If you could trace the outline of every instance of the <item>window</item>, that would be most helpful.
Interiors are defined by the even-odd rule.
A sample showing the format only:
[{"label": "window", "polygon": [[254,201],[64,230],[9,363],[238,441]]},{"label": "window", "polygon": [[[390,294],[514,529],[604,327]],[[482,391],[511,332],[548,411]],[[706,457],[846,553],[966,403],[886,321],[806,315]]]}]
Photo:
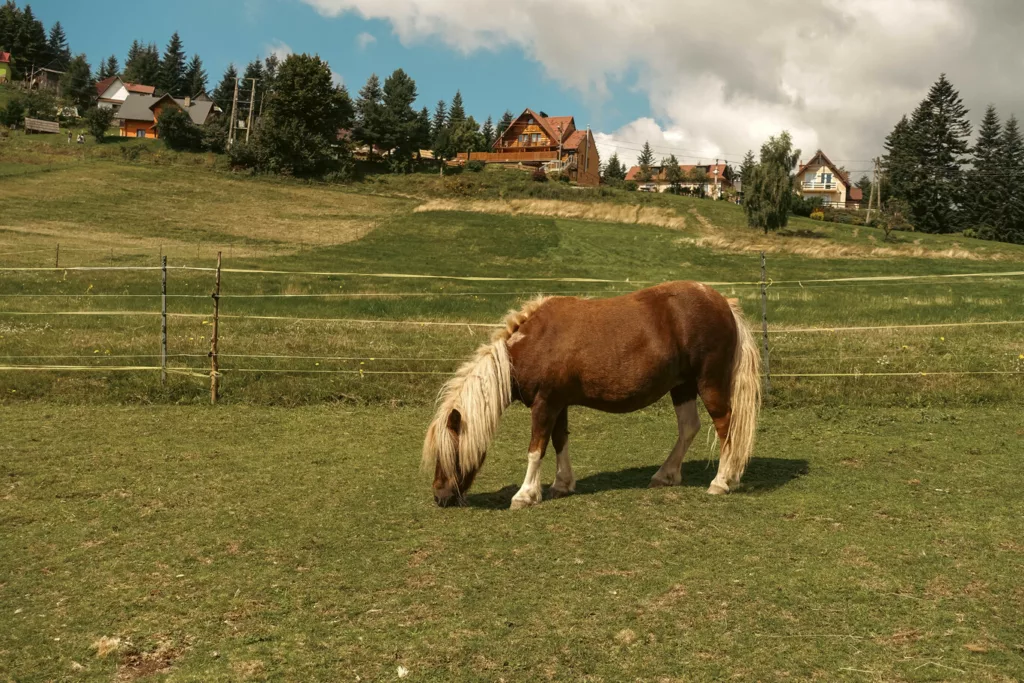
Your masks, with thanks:
[{"label": "window", "polygon": [[827,185],[831,185],[833,181],[833,173],[822,173],[822,183]]},{"label": "window", "polygon": [[533,118],[528,118],[527,123],[529,125],[533,125],[535,122]]},{"label": "window", "polygon": [[541,135],[538,133],[532,133],[531,136],[531,141],[532,145],[536,146],[539,145],[541,139]]},{"label": "window", "polygon": [[518,137],[518,142],[519,146],[526,146],[526,144],[528,137],[526,134],[520,134]]},{"label": "window", "polygon": [[136,137],[139,138],[145,138],[146,134],[145,130],[140,128],[136,130]]}]

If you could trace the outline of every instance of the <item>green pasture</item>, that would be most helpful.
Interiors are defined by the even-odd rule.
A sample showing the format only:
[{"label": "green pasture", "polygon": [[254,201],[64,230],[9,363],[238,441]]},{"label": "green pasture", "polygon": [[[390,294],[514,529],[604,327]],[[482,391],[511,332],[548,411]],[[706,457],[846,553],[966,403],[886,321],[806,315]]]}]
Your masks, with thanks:
[{"label": "green pasture", "polygon": [[[16,136],[0,141],[0,610],[0,680],[362,680],[693,680],[1010,681],[1024,677],[1020,452],[1023,446],[1024,276],[1023,250],[964,238],[903,233],[889,244],[877,230],[795,219],[786,234],[763,237],[746,231],[741,210],[726,203],[537,185],[510,171],[436,178],[375,176],[349,186],[242,177],[224,171],[222,158],[170,153],[158,143],[69,146]],[[506,509],[524,470],[529,415],[512,407],[465,509],[436,510],[417,460],[437,388],[507,310],[538,293],[608,296],[669,279],[698,279],[740,299],[752,327],[760,328],[760,249],[766,249],[772,382],[744,492],[718,499],[703,493],[717,464],[702,430],[684,467],[684,487],[653,491],[645,486],[675,440],[675,419],[666,403],[627,417],[572,410],[569,424],[579,495],[515,514]],[[683,219],[675,228],[563,218],[556,202],[646,206]],[[208,406],[212,292],[217,251],[222,253],[221,405]],[[168,383],[157,372],[116,370],[160,365],[160,256],[168,257]],[[489,213],[471,201],[502,202],[516,198],[549,202],[517,215]],[[422,202],[438,197],[445,207],[417,213]],[[911,281],[835,281],[911,275]],[[74,270],[110,266],[151,270]]]}]

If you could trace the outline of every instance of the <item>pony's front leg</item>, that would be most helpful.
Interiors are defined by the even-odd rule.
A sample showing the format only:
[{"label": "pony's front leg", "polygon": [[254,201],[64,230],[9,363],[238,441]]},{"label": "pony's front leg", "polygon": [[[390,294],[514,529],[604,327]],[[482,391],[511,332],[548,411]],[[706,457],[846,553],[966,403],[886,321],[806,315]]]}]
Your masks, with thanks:
[{"label": "pony's front leg", "polygon": [[527,471],[522,486],[513,498],[511,504],[511,509],[516,510],[531,506],[542,502],[541,465],[558,413],[549,409],[543,401],[539,399],[534,402],[532,409],[532,434],[529,449]]},{"label": "pony's front leg", "polygon": [[568,447],[569,432],[568,427],[568,407],[560,412],[553,429],[551,440],[556,452],[557,463],[555,480],[550,488],[550,497],[556,499],[568,496],[575,492],[575,479],[569,456]]}]

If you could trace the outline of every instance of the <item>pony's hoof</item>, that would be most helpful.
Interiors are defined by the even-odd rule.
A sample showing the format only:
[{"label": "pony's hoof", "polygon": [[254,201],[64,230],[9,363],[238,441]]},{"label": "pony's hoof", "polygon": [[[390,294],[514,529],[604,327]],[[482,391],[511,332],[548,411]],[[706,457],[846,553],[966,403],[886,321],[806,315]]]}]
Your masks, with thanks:
[{"label": "pony's hoof", "polygon": [[510,510],[519,510],[527,508],[535,505],[540,501],[535,501],[525,498],[513,498],[511,502]]},{"label": "pony's hoof", "polygon": [[682,482],[670,482],[662,479],[652,478],[649,484],[649,488],[653,489],[674,487],[676,486],[680,486]]},{"label": "pony's hoof", "polygon": [[724,495],[729,493],[729,490],[717,484],[712,483],[707,492],[708,494],[713,495]]},{"label": "pony's hoof", "polygon": [[551,488],[549,492],[549,497],[553,500],[569,497],[569,496],[573,495],[574,491],[565,489],[561,489]]}]

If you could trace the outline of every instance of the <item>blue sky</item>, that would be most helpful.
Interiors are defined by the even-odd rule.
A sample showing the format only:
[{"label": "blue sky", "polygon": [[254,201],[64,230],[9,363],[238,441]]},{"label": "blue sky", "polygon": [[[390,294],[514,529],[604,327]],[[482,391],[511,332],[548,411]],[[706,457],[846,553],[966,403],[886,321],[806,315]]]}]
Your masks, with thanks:
[{"label": "blue sky", "polygon": [[[555,115],[574,115],[579,126],[591,125],[597,130],[611,130],[648,113],[647,98],[636,94],[603,102],[588,101],[580,93],[549,78],[539,63],[529,60],[519,48],[509,47],[498,51],[480,50],[466,56],[430,37],[405,48],[385,20],[368,20],[352,13],[327,18],[299,0],[179,0],[175,2],[146,2],[147,8],[123,11],[97,10],[93,3],[76,0],[33,0],[33,11],[48,28],[57,19],[63,24],[73,51],[86,53],[94,69],[109,55],[114,53],[122,64],[133,39],[156,43],[162,51],[173,31],[179,31],[189,55],[197,52],[203,59],[213,89],[230,61],[241,67],[254,58],[265,57],[273,46],[286,45],[296,52],[319,53],[343,80],[353,96],[372,72],[382,77],[401,67],[417,81],[420,105],[433,109],[437,99],[450,100],[457,89],[461,89],[468,113],[482,123],[489,114],[497,120],[507,108],[518,114],[526,106]],[[359,40],[364,33],[374,37],[374,41]]]}]

